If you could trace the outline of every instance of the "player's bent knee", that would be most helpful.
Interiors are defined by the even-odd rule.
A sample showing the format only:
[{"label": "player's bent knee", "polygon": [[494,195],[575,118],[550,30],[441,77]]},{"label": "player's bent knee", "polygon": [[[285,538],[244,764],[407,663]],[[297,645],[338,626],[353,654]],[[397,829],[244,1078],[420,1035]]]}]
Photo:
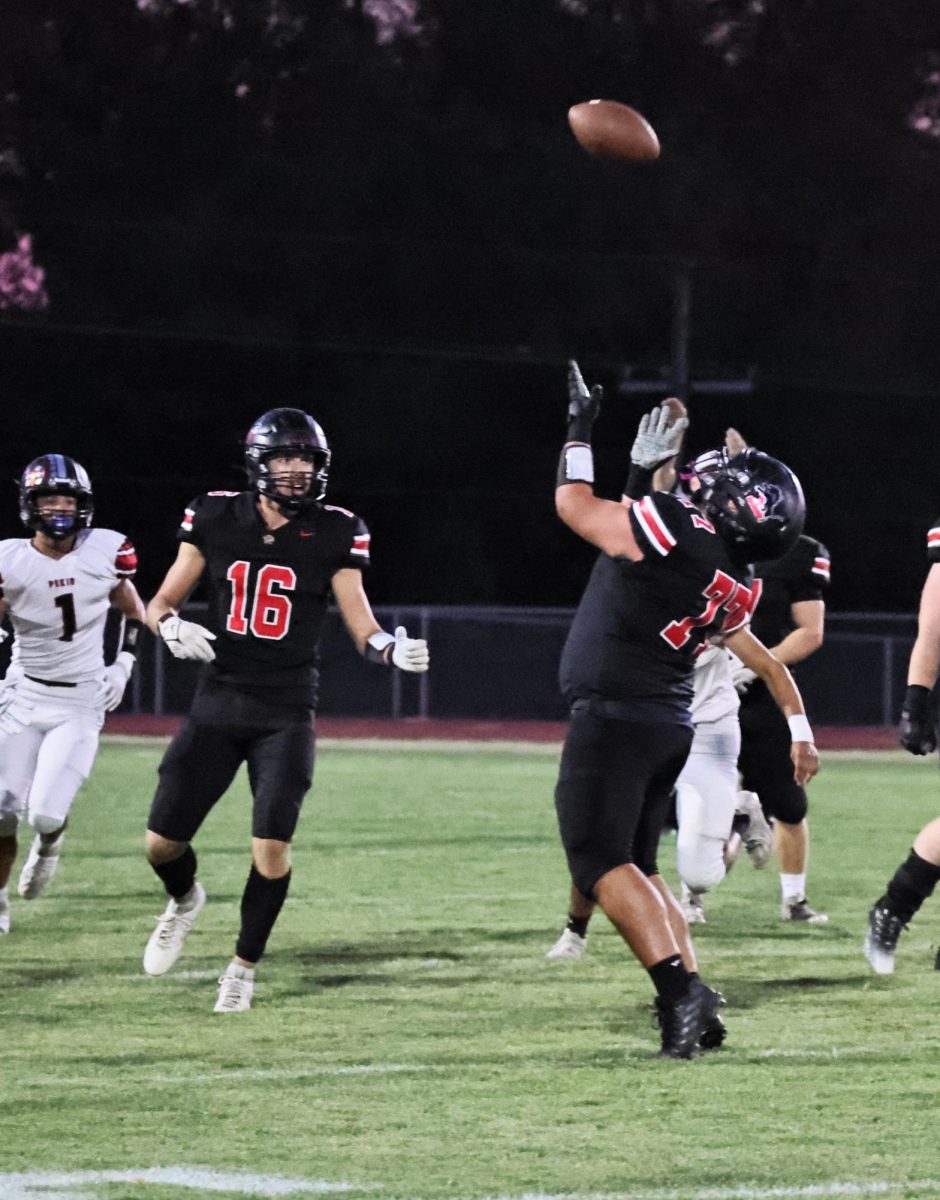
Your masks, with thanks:
[{"label": "player's bent knee", "polygon": [[679,876],[689,889],[699,892],[704,892],[718,885],[726,874],[726,866],[724,860],[724,841],[717,839],[698,839],[696,845],[683,847],[677,844],[676,862]]},{"label": "player's bent knee", "polygon": [[281,878],[291,870],[292,862],[291,846],[289,842],[285,842],[273,839],[262,839],[254,838],[252,845],[252,851],[253,861],[256,869],[262,876],[272,879]]},{"label": "player's bent knee", "polygon": [[179,857],[184,853],[189,843],[174,841],[148,830],[145,839],[145,851],[148,861],[153,865],[160,865],[170,862]]},{"label": "player's bent knee", "polygon": [[37,833],[44,836],[54,835],[62,829],[66,820],[60,816],[52,816],[40,813],[30,813],[28,821],[31,828]]}]

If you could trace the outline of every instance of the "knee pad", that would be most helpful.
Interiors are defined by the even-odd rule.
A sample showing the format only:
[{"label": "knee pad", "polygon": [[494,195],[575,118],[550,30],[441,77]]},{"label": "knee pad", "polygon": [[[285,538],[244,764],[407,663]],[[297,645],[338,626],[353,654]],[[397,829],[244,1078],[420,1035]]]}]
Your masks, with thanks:
[{"label": "knee pad", "polygon": [[680,836],[676,850],[677,871],[683,883],[692,891],[704,892],[718,885],[726,874],[724,855],[725,842],[721,839],[706,837],[689,838],[685,843]]},{"label": "knee pad", "polygon": [[49,835],[54,834],[63,828],[65,822],[63,818],[47,816],[42,814],[30,814],[28,823],[35,832],[42,835]]},{"label": "knee pad", "polygon": [[12,837],[16,834],[19,822],[19,817],[15,812],[3,811],[2,806],[0,802],[0,837]]},{"label": "knee pad", "polygon": [[725,837],[717,837],[710,831],[706,801],[696,787],[686,782],[678,782],[676,786],[677,794],[678,830],[676,849],[677,870],[683,882],[692,890],[701,892],[717,885],[724,877],[726,870],[723,854]]}]

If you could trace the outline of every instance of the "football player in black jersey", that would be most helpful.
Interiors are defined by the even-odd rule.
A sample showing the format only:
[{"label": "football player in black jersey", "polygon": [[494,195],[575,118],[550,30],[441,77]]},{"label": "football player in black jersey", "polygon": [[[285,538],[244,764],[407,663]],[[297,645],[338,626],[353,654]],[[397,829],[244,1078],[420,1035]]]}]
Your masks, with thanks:
[{"label": "football player in black jersey", "polygon": [[788,672],[746,628],[759,593],[747,563],[786,551],[802,527],[804,506],[798,482],[785,465],[752,450],[731,460],[696,501],[666,493],[648,495],[653,470],[675,454],[677,439],[665,407],[644,417],[631,453],[631,471],[621,504],[594,496],[591,430],[600,408],[601,388],[586,389],[576,364],[569,364],[568,436],[559,461],[555,507],[567,525],[601,551],[575,615],[562,656],[560,678],[571,715],[554,799],[572,881],[583,896],[597,901],[651,977],[655,987],[663,1056],[682,1058],[721,1044],[725,1030],[718,1013],[719,995],[700,981],[688,928],[680,906],[659,874],[655,858],[671,789],[685,761],[692,738],[690,707],[695,648],[712,632],[721,630],[729,647],[766,682],[791,723],[793,772],[805,783],[819,766],[800,696]]},{"label": "football player in black jersey", "polygon": [[[744,793],[755,793],[766,816],[774,820],[774,842],[780,870],[782,918],[792,923],[825,924],[828,915],[811,908],[806,899],[806,878],[809,848],[808,803],[805,788],[795,780],[789,762],[789,732],[781,713],[763,682],[744,664],[734,672],[734,681],[742,700],[739,715],[742,740],[739,765]],[[772,562],[755,562],[755,574],[762,582],[762,593],[751,626],[755,635],[769,647],[774,656],[790,667],[811,655],[824,641],[825,593],[830,581],[830,556],[824,545],[803,533],[787,553]]]},{"label": "football player in black jersey", "polygon": [[[362,520],[348,510],[324,503],[331,453],[322,429],[305,411],[280,407],[261,415],[248,432],[244,459],[251,487],[245,492],[209,492],[192,501],[179,528],[179,554],[147,610],[147,621],[175,657],[205,663],[188,717],[166,751],[148,823],[147,857],[171,899],[146,947],[143,964],[147,974],[162,975],[174,964],[207,896],[197,878],[192,838],[245,761],[252,793],[252,864],[241,902],[241,926],[234,957],[220,980],[216,1012],[244,1011],[250,1007],[256,967],[287,894],[291,868],[290,843],[313,772],[318,644],[331,593],[357,649],[370,661],[411,672],[428,670],[426,642],[409,638],[403,626],[390,635],[376,621],[363,588],[362,571],[369,561],[370,534]],[[182,619],[177,612],[200,580],[208,587],[208,628]]]},{"label": "football player in black jersey", "polygon": [[[900,742],[911,754],[924,755],[934,752],[938,744],[937,717],[930,695],[940,673],[940,523],[939,519],[928,533],[928,559],[931,565],[921,594],[917,636],[910,658],[907,684],[899,732]],[[893,973],[895,953],[900,935],[940,881],[940,820],[938,816],[921,829],[906,860],[897,868],[884,893],[871,908],[864,946],[865,955],[874,971],[884,975]]]}]

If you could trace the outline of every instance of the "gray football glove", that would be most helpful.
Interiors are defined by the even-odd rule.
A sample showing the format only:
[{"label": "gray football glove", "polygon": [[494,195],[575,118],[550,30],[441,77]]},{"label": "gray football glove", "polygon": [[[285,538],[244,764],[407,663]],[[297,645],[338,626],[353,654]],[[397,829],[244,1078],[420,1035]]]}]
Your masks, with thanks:
[{"label": "gray football glove", "polygon": [[683,435],[689,424],[688,417],[682,416],[670,427],[669,422],[671,414],[666,406],[657,406],[641,418],[636,437],[631,452],[631,463],[649,470],[655,470],[678,453]]}]

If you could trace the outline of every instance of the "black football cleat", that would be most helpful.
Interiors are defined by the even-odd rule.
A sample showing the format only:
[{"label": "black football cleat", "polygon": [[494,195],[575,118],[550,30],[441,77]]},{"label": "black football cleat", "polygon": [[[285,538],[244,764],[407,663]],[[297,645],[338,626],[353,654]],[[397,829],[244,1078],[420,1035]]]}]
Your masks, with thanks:
[{"label": "black football cleat", "polygon": [[660,1057],[683,1059],[691,1059],[702,1045],[703,1037],[708,1044],[703,1048],[716,1049],[724,1040],[726,1033],[725,1027],[718,1014],[721,996],[697,979],[692,979],[688,993],[679,1001],[670,1005],[657,998],[656,1003],[656,1013],[661,1032],[661,1042]]}]

